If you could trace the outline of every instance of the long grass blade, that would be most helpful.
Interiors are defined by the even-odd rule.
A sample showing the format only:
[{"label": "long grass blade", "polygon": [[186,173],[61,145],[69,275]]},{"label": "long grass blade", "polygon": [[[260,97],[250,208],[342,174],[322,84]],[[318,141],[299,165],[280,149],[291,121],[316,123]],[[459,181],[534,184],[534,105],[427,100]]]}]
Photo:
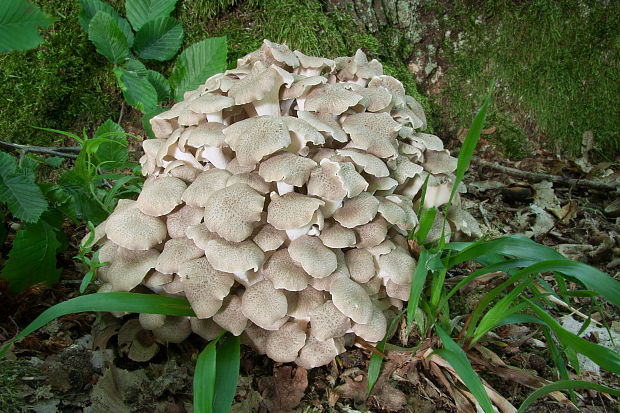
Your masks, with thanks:
[{"label": "long grass blade", "polygon": [[552,330],[558,339],[563,345],[572,347],[573,349],[589,358],[602,368],[616,374],[620,374],[620,355],[607,348],[588,341],[566,330],[552,317],[541,308],[528,299],[523,298],[537,314],[540,319]]},{"label": "long grass blade", "polygon": [[437,213],[437,208],[434,206],[423,212],[422,216],[419,223],[418,229],[415,234],[415,236],[419,245],[423,243],[427,236],[431,228]]},{"label": "long grass blade", "polygon": [[600,384],[582,380],[561,380],[542,387],[533,392],[526,398],[518,409],[517,413],[522,413],[537,399],[545,395],[556,391],[578,389],[582,388],[594,390],[612,395],[620,398],[620,390],[614,389],[610,387]]},{"label": "long grass blade", "polygon": [[217,369],[217,343],[225,332],[223,331],[218,338],[210,342],[203,350],[198,357],[195,370],[193,382],[194,400],[194,404],[193,408],[196,413],[212,413]]},{"label": "long grass blade", "polygon": [[48,308],[6,345],[0,351],[1,358],[9,348],[10,344],[23,338],[55,319],[64,315],[92,311],[99,311],[110,312],[114,311],[140,313],[164,314],[175,316],[195,316],[188,301],[184,299],[160,296],[156,295],[125,292],[111,292],[83,295],[60,303]]},{"label": "long grass blade", "polygon": [[437,324],[434,325],[440,338],[444,348],[433,352],[444,358],[452,366],[463,382],[468,388],[486,413],[493,413],[494,410],[488,395],[480,379],[468,360],[467,356],[460,346]]},{"label": "long grass blade", "polygon": [[236,391],[238,381],[240,362],[240,337],[227,334],[220,342],[217,350],[216,363],[216,374],[215,389],[213,399],[213,413],[229,413]]},{"label": "long grass blade", "polygon": [[414,317],[424,286],[428,273],[427,263],[429,256],[429,252],[424,248],[422,248],[413,276],[407,308],[407,335],[410,332],[414,321]]}]

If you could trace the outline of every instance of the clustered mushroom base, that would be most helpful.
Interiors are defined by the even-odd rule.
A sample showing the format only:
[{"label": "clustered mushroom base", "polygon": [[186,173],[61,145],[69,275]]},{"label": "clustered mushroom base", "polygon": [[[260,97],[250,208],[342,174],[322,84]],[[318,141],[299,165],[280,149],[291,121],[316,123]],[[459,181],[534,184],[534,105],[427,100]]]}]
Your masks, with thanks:
[{"label": "clustered mushroom base", "polygon": [[[99,269],[100,291],[128,291],[142,285],[159,294],[187,297],[197,317],[189,318],[141,314],[138,320],[142,328],[152,330],[158,342],[181,342],[194,332],[211,341],[222,328],[244,339],[276,362],[294,362],[305,368],[326,365],[358,336],[371,344],[384,338],[389,320],[408,298],[416,262],[407,249],[406,234],[416,226],[419,193],[426,176],[430,174],[424,207],[446,204],[452,188],[456,163],[437,136],[418,132],[427,126],[420,103],[407,94],[399,80],[383,74],[382,66],[359,51],[354,56],[329,59],[308,56],[266,40],[260,49],[240,59],[236,68],[213,76],[195,91],[185,93],[185,99],[150,121],[157,139],[145,140],[141,163],[147,179],[137,201],[122,200],[106,221],[97,227],[94,241],[100,245],[99,260],[110,264]],[[475,220],[466,212],[454,206],[448,213],[454,234],[477,235],[481,232]],[[123,341],[128,347],[140,326],[133,320],[123,332]],[[148,358],[152,350],[130,349],[136,358]],[[435,220],[440,233],[443,216]]]}]

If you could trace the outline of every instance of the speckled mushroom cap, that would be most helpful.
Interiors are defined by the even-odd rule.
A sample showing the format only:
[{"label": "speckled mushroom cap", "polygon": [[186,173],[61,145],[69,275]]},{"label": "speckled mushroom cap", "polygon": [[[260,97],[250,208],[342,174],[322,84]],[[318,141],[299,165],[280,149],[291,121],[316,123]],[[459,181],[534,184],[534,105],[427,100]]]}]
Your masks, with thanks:
[{"label": "speckled mushroom cap", "polygon": [[[391,314],[407,299],[416,262],[407,249],[406,234],[416,226],[421,186],[430,174],[424,207],[446,204],[451,192],[456,162],[438,137],[421,132],[427,123],[420,104],[406,92],[399,80],[383,74],[382,65],[359,50],[354,56],[331,59],[310,56],[266,40],[260,49],[239,60],[237,67],[211,77],[195,91],[186,92],[184,100],[150,120],[157,139],[144,141],[143,172],[148,178],[137,201],[121,200],[106,222],[97,228],[93,243],[101,245],[99,258],[111,264],[98,272],[105,284],[101,291],[131,290],[141,284],[155,293],[187,297],[197,317],[192,319],[144,315],[139,320],[162,343],[180,341],[192,331],[206,339],[214,339],[221,327],[253,344],[259,352],[279,362],[294,362],[306,369],[327,364],[344,349],[344,334],[356,335],[373,344],[383,339]],[[453,207],[447,215],[454,231],[464,236],[481,234],[471,216]]]}]

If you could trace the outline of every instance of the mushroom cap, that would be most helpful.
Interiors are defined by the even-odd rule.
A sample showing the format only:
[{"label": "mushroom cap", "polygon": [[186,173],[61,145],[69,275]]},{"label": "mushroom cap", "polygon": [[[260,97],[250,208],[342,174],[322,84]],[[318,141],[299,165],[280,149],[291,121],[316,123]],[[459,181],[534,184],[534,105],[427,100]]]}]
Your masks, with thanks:
[{"label": "mushroom cap", "polygon": [[369,322],[365,324],[354,323],[352,327],[353,332],[367,342],[374,343],[381,341],[385,336],[387,332],[387,319],[381,310],[375,306],[373,306],[372,316]]},{"label": "mushroom cap", "polygon": [[378,262],[380,270],[380,275],[384,275],[394,282],[401,285],[411,283],[416,264],[415,260],[407,251],[402,248],[398,247],[386,254],[379,257]]},{"label": "mushroom cap", "polygon": [[257,271],[261,266],[265,260],[264,252],[251,240],[247,240],[237,243],[228,241],[218,237],[209,241],[204,252],[210,264],[217,270],[229,273],[236,273],[251,270]]},{"label": "mushroom cap", "polygon": [[353,280],[359,283],[365,283],[375,276],[376,272],[373,257],[371,253],[364,249],[355,248],[350,250],[345,253],[346,262],[349,269],[350,275]]},{"label": "mushroom cap", "polygon": [[374,220],[367,224],[356,227],[354,229],[358,238],[358,241],[355,247],[362,248],[374,247],[379,244],[384,240],[387,233],[387,229],[388,223],[384,218],[376,216]]},{"label": "mushroom cap", "polygon": [[264,252],[277,250],[286,240],[286,232],[282,230],[278,230],[270,224],[265,224],[254,237],[253,240]]},{"label": "mushroom cap", "polygon": [[379,158],[371,154],[362,151],[358,149],[339,149],[335,152],[341,156],[350,158],[354,164],[359,166],[367,173],[376,177],[385,177],[389,176],[389,170],[383,161]]},{"label": "mushroom cap", "polygon": [[342,85],[343,84],[324,84],[315,86],[305,99],[304,109],[307,111],[329,113],[335,115],[340,115],[350,107],[354,106],[362,100],[362,96],[349,90]]},{"label": "mushroom cap", "polygon": [[340,353],[345,350],[336,344],[335,339],[330,339],[322,341],[310,336],[308,338],[306,343],[301,349],[295,363],[300,366],[307,369],[311,369],[315,367],[325,365],[332,361]]},{"label": "mushroom cap", "polygon": [[190,324],[192,331],[200,336],[205,340],[210,341],[216,339],[219,335],[222,329],[219,325],[214,322],[212,318],[201,319],[194,317],[190,317]]},{"label": "mushroom cap", "polygon": [[206,146],[221,147],[225,145],[225,136],[222,131],[225,127],[224,124],[217,122],[207,122],[199,124],[199,125],[189,133],[187,140],[186,145],[195,148]]},{"label": "mushroom cap", "polygon": [[283,325],[278,330],[270,331],[265,342],[265,352],[271,359],[277,362],[292,362],[297,358],[299,351],[306,343],[306,333],[299,323],[294,321],[289,321]]},{"label": "mushroom cap", "polygon": [[333,220],[325,221],[325,225],[319,236],[324,245],[330,248],[346,248],[354,246],[356,242],[356,236],[354,231],[350,228],[346,228]]},{"label": "mushroom cap", "polygon": [[247,287],[242,297],[242,311],[245,316],[258,326],[264,329],[272,329],[274,324],[286,316],[287,310],[287,302],[286,297],[282,291],[275,288],[270,280],[264,280]]},{"label": "mushroom cap", "polygon": [[135,201],[126,202],[124,207],[117,207],[113,213],[108,217],[105,227],[106,234],[108,238],[121,247],[133,250],[147,250],[163,242],[167,235],[166,226],[161,218],[145,215],[139,210]]},{"label": "mushroom cap", "polygon": [[288,291],[300,291],[306,288],[309,280],[309,276],[300,265],[291,258],[287,249],[282,249],[273,253],[266,261],[262,269],[262,274],[264,278],[270,280],[276,289],[284,289]]},{"label": "mushroom cap", "polygon": [[368,223],[373,220],[377,213],[380,201],[368,192],[363,192],[354,198],[349,199],[344,202],[342,207],[334,212],[333,217],[339,224],[346,228],[354,228]]},{"label": "mushroom cap", "polygon": [[186,237],[186,232],[189,227],[198,224],[202,221],[204,214],[204,208],[196,207],[189,205],[184,205],[166,216],[166,224],[168,235],[172,238],[181,238]]},{"label": "mushroom cap", "polygon": [[336,254],[322,243],[319,238],[305,235],[304,235],[290,242],[288,251],[292,259],[301,265],[305,271],[313,277],[318,278],[322,278],[326,277],[336,270],[337,266]]},{"label": "mushroom cap", "polygon": [[181,199],[187,204],[196,207],[204,207],[206,204],[208,199],[217,191],[226,187],[228,180],[232,174],[226,170],[219,169],[215,168],[202,172],[187,188],[183,193]]},{"label": "mushroom cap", "polygon": [[354,147],[365,150],[374,155],[381,158],[393,157],[398,155],[398,146],[396,138],[401,125],[394,121],[390,115],[386,113],[376,113],[365,112],[353,114],[347,117],[343,123],[342,127],[350,136]]},{"label": "mushroom cap", "polygon": [[338,308],[338,310],[350,318],[356,323],[367,324],[371,319],[373,307],[370,298],[363,288],[357,283],[349,278],[343,277],[339,277],[331,282],[330,291],[334,305]]},{"label": "mushroom cap", "polygon": [[221,307],[223,298],[227,296],[234,282],[232,275],[214,269],[209,263],[206,256],[185,262],[180,266],[179,271],[184,288],[185,294],[197,317],[200,318],[208,318],[213,316]]},{"label": "mushroom cap", "polygon": [[205,213],[204,220],[207,227],[211,232],[216,232],[220,236],[228,241],[237,242],[243,241],[251,235],[253,231],[253,223],[260,221],[265,198],[245,183],[237,183],[221,189],[213,193],[208,199],[205,205]]},{"label": "mushroom cap", "polygon": [[164,274],[170,274],[177,273],[181,264],[192,259],[198,258],[204,255],[204,251],[196,246],[192,240],[187,238],[173,238],[164,243],[164,248],[161,254],[159,254],[155,268],[158,271]]},{"label": "mushroom cap", "polygon": [[309,312],[325,303],[324,292],[309,286],[298,293],[290,295],[296,299],[288,301],[288,310],[287,315],[299,320],[300,319],[309,321]]},{"label": "mushroom cap", "polygon": [[327,200],[339,200],[348,197],[354,197],[358,195],[368,187],[368,184],[362,176],[358,173],[350,162],[335,162],[328,159],[321,159],[319,167],[314,169],[311,173],[310,178],[307,184],[307,190],[309,195],[315,195]]},{"label": "mushroom cap", "polygon": [[180,343],[186,340],[192,332],[190,323],[188,317],[179,317],[167,316],[163,325],[152,330],[157,341],[165,345],[171,343]]},{"label": "mushroom cap", "polygon": [[331,338],[343,336],[351,327],[351,320],[345,315],[338,310],[332,301],[328,301],[309,312],[311,331],[311,335],[316,338],[323,341]]},{"label": "mushroom cap", "polygon": [[277,229],[282,230],[289,230],[301,228],[310,223],[315,213],[324,203],[322,200],[294,192],[290,192],[280,196],[274,193],[272,194],[271,201],[268,207],[267,216],[267,222]]},{"label": "mushroom cap", "polygon": [[260,116],[246,119],[235,123],[222,130],[226,137],[225,142],[235,151],[236,157],[240,165],[251,166],[255,165],[265,157],[287,147],[291,144],[291,138],[288,130],[283,120],[269,116]]},{"label": "mushroom cap", "polygon": [[230,295],[223,300],[222,308],[213,316],[213,321],[221,327],[235,336],[239,336],[245,329],[248,323],[248,320],[243,313],[241,307],[241,298],[235,295]]},{"label": "mushroom cap", "polygon": [[303,186],[308,181],[311,171],[318,165],[313,160],[305,157],[299,156],[289,152],[282,152],[284,153],[274,155],[260,164],[258,173],[266,182],[282,181],[288,184],[299,187]]},{"label": "mushroom cap", "polygon": [[140,313],[138,318],[139,322],[142,327],[147,330],[152,330],[158,327],[163,326],[166,318],[166,314],[160,314]]},{"label": "mushroom cap", "polygon": [[424,159],[423,166],[425,170],[432,174],[446,173],[450,173],[456,170],[457,164],[457,159],[451,156],[448,150],[439,151],[427,150],[424,155]]},{"label": "mushroom cap", "polygon": [[219,112],[226,108],[233,106],[235,103],[234,99],[230,97],[211,93],[207,93],[198,97],[190,102],[188,106],[193,112],[206,114]]},{"label": "mushroom cap", "polygon": [[129,291],[140,284],[149,271],[155,267],[160,253],[154,249],[144,251],[140,250],[129,250],[118,246],[116,255],[105,272],[105,277],[99,277],[103,280],[112,283],[112,291]]}]

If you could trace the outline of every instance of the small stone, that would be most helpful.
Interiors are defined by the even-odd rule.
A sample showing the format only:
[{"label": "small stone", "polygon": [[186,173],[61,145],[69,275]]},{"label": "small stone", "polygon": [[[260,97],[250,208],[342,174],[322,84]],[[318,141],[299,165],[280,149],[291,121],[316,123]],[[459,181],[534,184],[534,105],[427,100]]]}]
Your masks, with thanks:
[{"label": "small stone", "polygon": [[620,217],[620,198],[617,198],[606,207],[604,211],[606,215],[613,218]]}]

